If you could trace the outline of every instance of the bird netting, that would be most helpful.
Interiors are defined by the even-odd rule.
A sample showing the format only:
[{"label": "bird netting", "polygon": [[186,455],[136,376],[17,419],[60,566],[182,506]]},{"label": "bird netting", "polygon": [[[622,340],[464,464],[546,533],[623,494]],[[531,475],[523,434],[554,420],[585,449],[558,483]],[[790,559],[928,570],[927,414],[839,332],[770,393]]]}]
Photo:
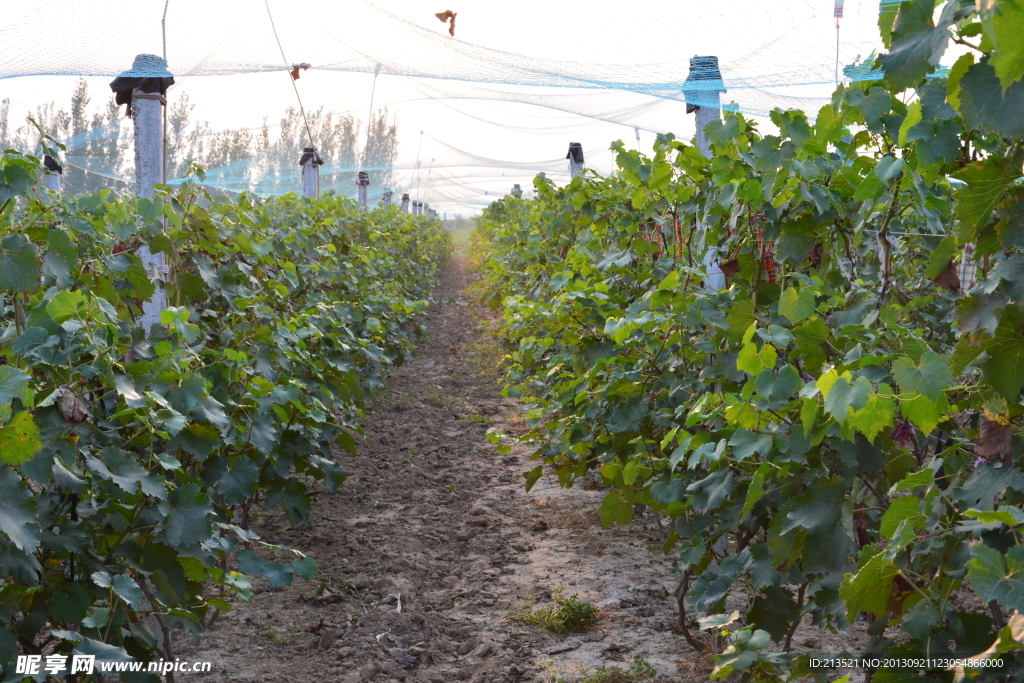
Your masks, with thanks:
[{"label": "bird netting", "polygon": [[[0,1],[6,22],[0,29],[0,142],[12,140],[8,115],[17,103],[4,93],[12,79],[47,76],[116,77],[130,67],[138,54],[163,53],[178,85],[170,91],[168,181],[179,180],[192,160],[207,165],[207,183],[225,190],[276,194],[300,189],[299,150],[313,138],[324,159],[321,186],[352,194],[357,170],[373,173],[370,196],[405,192],[426,177],[439,197],[475,193],[477,202],[540,171],[567,180],[569,167],[562,157],[569,141],[582,137],[590,168],[610,169],[609,142],[641,132],[693,135],[686,105],[713,106],[762,117],[775,108],[802,109],[812,116],[828,99],[837,81],[873,78],[869,56],[878,46],[875,2],[847,2],[840,35],[834,0],[770,1],[721,7],[698,2],[648,3],[663,15],[626,20],[590,7],[573,15],[580,28],[552,26],[517,16],[507,17],[509,31],[535,26],[521,41],[527,55],[503,49],[511,38],[480,45],[459,37],[474,30],[472,6],[450,14],[421,12],[433,25],[420,25],[367,0],[340,3],[222,0],[216,3],[176,0],[160,4],[119,0],[51,0],[32,4]],[[115,184],[131,182],[131,127],[109,110],[69,119],[56,136],[68,146],[67,160],[74,168]],[[237,83],[251,73],[275,79],[277,106],[239,106]],[[294,71],[312,123],[310,132],[294,110],[281,117],[283,102],[294,105],[288,71]],[[717,71],[703,72],[694,54],[717,55]],[[200,125],[196,115],[216,110],[222,125]],[[175,109],[178,93],[198,91],[206,92]],[[188,109],[192,123],[175,128],[173,117]],[[381,142],[392,127],[402,132],[391,143]],[[140,65],[132,76],[159,76]],[[398,11],[402,0],[380,0]],[[564,35],[566,46],[546,38]],[[392,147],[370,153],[375,143]]]}]

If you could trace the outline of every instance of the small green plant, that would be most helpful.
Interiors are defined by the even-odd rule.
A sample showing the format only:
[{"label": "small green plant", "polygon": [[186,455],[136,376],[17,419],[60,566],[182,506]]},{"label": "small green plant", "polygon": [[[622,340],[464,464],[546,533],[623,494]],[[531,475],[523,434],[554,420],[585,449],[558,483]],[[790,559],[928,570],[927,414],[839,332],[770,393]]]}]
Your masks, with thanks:
[{"label": "small green plant", "polygon": [[580,672],[580,677],[576,679],[574,683],[640,683],[654,677],[657,673],[654,667],[642,658],[636,657],[632,666],[629,670],[601,666],[592,675],[585,669]]},{"label": "small green plant", "polygon": [[481,414],[479,411],[474,408],[470,408],[466,415],[460,418],[461,422],[480,424],[491,424],[495,421],[493,419]]},{"label": "small green plant", "polygon": [[286,632],[279,632],[274,628],[272,619],[268,619],[266,626],[262,629],[258,630],[257,634],[277,644],[287,644],[302,630],[294,621]]},{"label": "small green plant", "polygon": [[592,627],[598,623],[598,608],[593,604],[579,600],[577,593],[567,598],[560,595],[562,589],[558,588],[554,593],[555,605],[545,608],[520,612],[513,612],[510,616],[513,620],[532,625],[538,626],[559,634],[569,631],[581,631]]}]

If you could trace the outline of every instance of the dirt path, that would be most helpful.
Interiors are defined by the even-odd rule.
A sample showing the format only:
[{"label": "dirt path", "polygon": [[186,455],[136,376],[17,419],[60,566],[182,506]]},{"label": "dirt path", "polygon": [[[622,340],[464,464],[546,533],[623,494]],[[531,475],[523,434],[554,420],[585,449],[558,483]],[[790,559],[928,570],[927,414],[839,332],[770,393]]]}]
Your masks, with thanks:
[{"label": "dirt path", "polygon": [[[291,589],[269,590],[257,581],[254,599],[221,616],[199,646],[182,633],[175,653],[183,659],[214,661],[213,679],[227,681],[370,681],[419,683],[575,680],[582,668],[628,668],[638,656],[655,668],[659,682],[706,678],[709,657],[695,653],[672,628],[675,615],[671,562],[660,554],[658,530],[641,518],[630,527],[602,530],[597,514],[601,491],[563,490],[544,479],[529,493],[524,491],[521,473],[529,468],[525,450],[500,458],[484,435],[490,427],[513,432],[523,427],[517,402],[500,397],[497,373],[487,368],[490,349],[477,321],[491,314],[475,306],[465,291],[473,276],[464,260],[455,259],[444,274],[427,317],[429,336],[420,342],[416,357],[391,374],[364,421],[367,433],[357,458],[342,456],[349,478],[334,494],[317,487],[311,523],[292,529],[279,514],[264,515],[253,524],[265,540],[286,544],[314,557],[321,571],[310,584],[298,579]],[[602,608],[600,624],[588,632],[559,636],[509,619],[509,612],[527,609],[529,600],[544,608],[560,588]]]}]

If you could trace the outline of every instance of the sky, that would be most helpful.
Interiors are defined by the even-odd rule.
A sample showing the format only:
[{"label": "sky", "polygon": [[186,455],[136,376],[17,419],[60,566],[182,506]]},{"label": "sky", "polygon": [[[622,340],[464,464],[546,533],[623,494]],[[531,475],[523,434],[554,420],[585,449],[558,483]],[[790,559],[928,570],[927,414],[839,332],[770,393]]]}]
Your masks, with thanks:
[{"label": "sky", "polygon": [[[693,115],[687,115],[678,91],[650,86],[685,79],[687,61],[694,55],[718,55],[729,90],[722,99],[737,102],[743,111],[761,115],[774,106],[800,106],[814,112],[831,93],[837,46],[833,0],[736,0],[728,4],[690,0],[575,3],[564,0],[523,0],[513,4],[482,0],[305,0],[167,0],[167,57],[178,82],[170,96],[186,91],[197,106],[194,115],[220,129],[258,128],[266,116],[273,122],[297,99],[284,65],[307,61],[313,65],[296,84],[305,107],[365,117],[385,105],[399,129],[398,192],[411,191],[442,213],[470,215],[517,183],[528,189],[536,172],[543,171],[560,182],[569,179],[565,156],[569,142],[580,142],[587,153],[587,166],[604,175],[612,170],[611,142],[618,139],[649,152],[656,133],[670,131],[685,139],[693,136]],[[140,52],[161,54],[163,1],[151,0],[40,0],[34,3],[0,0],[6,26],[0,27],[0,99],[11,98],[11,120],[19,120],[40,101],[67,101],[77,76],[56,74],[87,74],[95,104],[111,79]],[[867,55],[877,44],[877,1],[847,0],[839,33],[839,66]],[[454,39],[433,13],[448,9],[458,12]]]}]

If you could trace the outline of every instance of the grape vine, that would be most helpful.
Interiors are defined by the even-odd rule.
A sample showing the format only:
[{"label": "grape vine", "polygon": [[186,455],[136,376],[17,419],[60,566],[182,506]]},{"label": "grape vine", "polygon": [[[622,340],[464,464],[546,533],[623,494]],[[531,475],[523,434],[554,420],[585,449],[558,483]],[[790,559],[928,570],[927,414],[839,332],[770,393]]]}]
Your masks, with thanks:
[{"label": "grape vine", "polygon": [[[451,248],[447,232],[434,218],[405,216],[394,206],[361,212],[352,200],[329,195],[317,200],[213,196],[194,183],[158,190],[153,201],[109,194],[51,196],[38,189],[40,159],[9,151],[0,156],[0,579],[0,665],[14,681],[14,655],[47,652],[91,654],[104,661],[174,659],[168,632],[180,626],[198,637],[219,610],[230,610],[229,596],[249,597],[249,576],[262,576],[271,586],[290,585],[296,575],[309,581],[316,569],[314,558],[263,543],[247,524],[255,508],[282,510],[292,524],[308,519],[311,511],[310,486],[319,480],[332,491],[346,479],[332,447],[353,452],[363,398],[387,366],[400,364],[410,349],[437,270]],[[150,331],[138,325],[141,302],[150,299],[155,286],[136,253],[140,245],[166,254],[171,267],[164,277],[169,307]]]},{"label": "grape vine", "polygon": [[[694,613],[725,614],[742,604],[740,621],[717,616],[706,622],[730,637],[712,678],[742,672],[743,680],[781,680],[826,674],[810,668],[810,655],[793,653],[795,630],[804,623],[836,632],[859,619],[870,622],[867,655],[910,658],[999,654],[1004,664],[971,672],[979,679],[1002,679],[1019,667],[1024,638],[1024,579],[1022,434],[1024,371],[1024,116],[1023,6],[1009,1],[974,4],[909,0],[880,13],[879,24],[888,53],[878,57],[879,80],[840,86],[812,122],[802,111],[773,111],[774,134],[762,134],[755,123],[733,113],[708,125],[709,156],[667,134],[658,138],[652,158],[615,143],[618,171],[605,179],[589,174],[560,189],[540,175],[533,201],[509,196],[484,211],[476,247],[491,302],[504,308],[502,331],[508,350],[508,394],[525,400],[537,467],[525,474],[528,487],[549,471],[566,487],[596,468],[610,489],[600,509],[603,522],[628,523],[641,506],[670,521],[663,549],[679,557],[680,630],[693,641]],[[925,665],[879,669],[872,680],[951,678],[954,673]],[[727,288],[714,292],[703,255],[710,252],[727,279]],[[966,52],[946,74],[935,69],[951,42]]]}]

